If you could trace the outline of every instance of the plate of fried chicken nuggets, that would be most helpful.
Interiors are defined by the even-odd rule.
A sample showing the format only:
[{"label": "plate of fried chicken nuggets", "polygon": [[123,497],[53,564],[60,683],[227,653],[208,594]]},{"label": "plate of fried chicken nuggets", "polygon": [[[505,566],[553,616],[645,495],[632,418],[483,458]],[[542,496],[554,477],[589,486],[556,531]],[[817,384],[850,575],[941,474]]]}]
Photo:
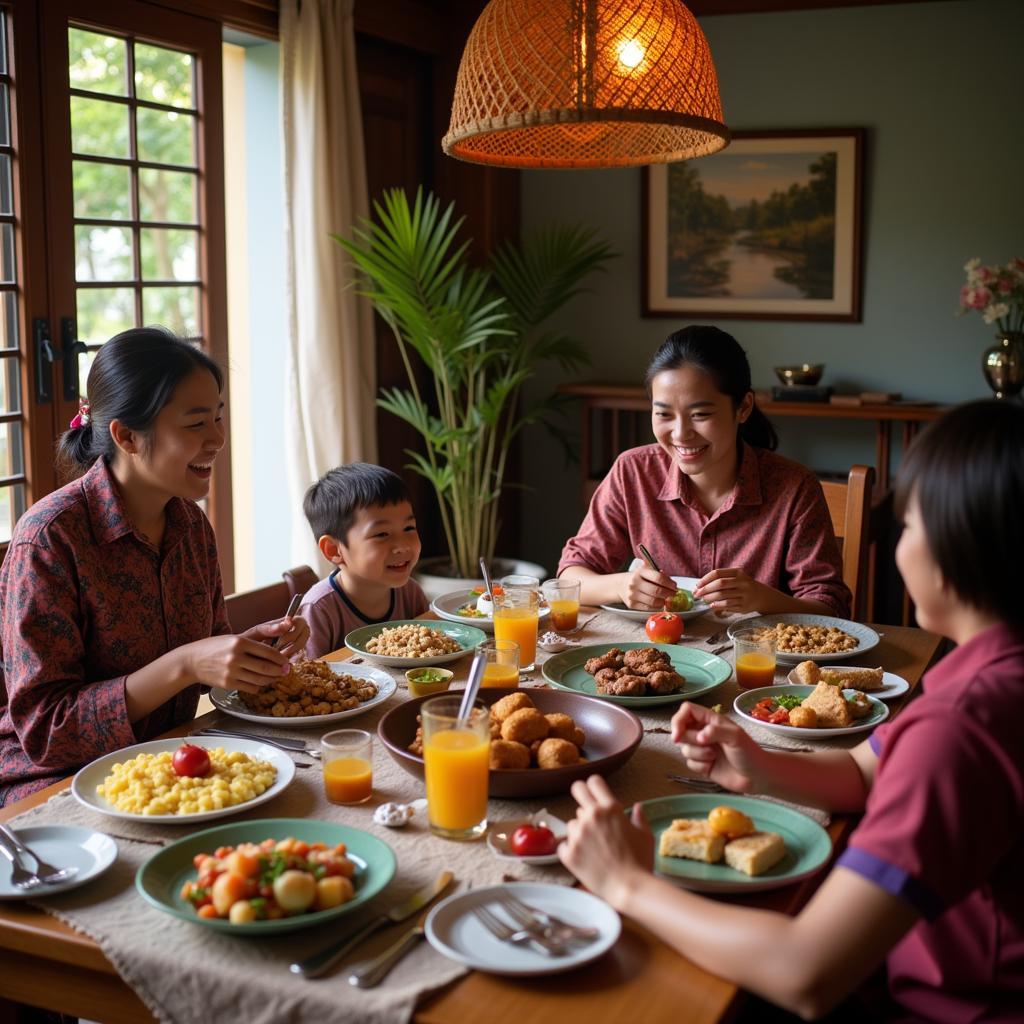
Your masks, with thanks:
[{"label": "plate of fried chicken nuggets", "polygon": [[354,716],[387,700],[398,689],[394,679],[383,671],[364,665],[314,660],[302,660],[292,663],[289,674],[254,695],[235,690],[228,693],[215,689],[211,691],[211,701],[219,710],[244,720],[292,726],[320,725]]},{"label": "plate of fried chicken nuggets", "polygon": [[621,705],[637,707],[676,702],[706,694],[727,680],[733,671],[726,661],[708,652],[670,644],[624,643],[591,645],[573,649],[548,659],[542,667],[545,679],[557,688],[571,690]]},{"label": "plate of fried chicken nuggets", "polygon": [[654,799],[641,804],[657,841],[656,872],[684,887],[705,892],[746,892],[782,887],[814,873],[827,864],[832,847],[828,834],[819,824],[790,806],[729,793],[724,795],[690,794]]}]

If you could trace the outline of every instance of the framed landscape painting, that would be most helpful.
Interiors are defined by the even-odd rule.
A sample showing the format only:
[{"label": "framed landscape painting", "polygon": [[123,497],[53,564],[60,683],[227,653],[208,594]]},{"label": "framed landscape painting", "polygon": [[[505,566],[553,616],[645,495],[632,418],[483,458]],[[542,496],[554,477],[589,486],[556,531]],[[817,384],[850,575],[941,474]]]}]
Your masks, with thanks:
[{"label": "framed landscape painting", "polygon": [[707,157],[646,168],[643,178],[644,268],[642,287],[644,315],[658,316],[843,321],[860,321],[862,129],[736,132],[727,149]]}]

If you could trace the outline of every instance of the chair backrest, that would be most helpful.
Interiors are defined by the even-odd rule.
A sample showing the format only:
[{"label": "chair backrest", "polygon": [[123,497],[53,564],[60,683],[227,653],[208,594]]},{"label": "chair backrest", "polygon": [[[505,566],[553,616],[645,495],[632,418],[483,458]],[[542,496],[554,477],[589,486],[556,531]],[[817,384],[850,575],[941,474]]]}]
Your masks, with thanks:
[{"label": "chair backrest", "polygon": [[869,606],[869,556],[871,541],[872,495],[875,476],[874,468],[862,465],[853,465],[846,482],[821,481],[831,517],[835,534],[842,542],[843,577],[853,596],[851,615],[855,620],[864,616]]},{"label": "chair backrest", "polygon": [[292,596],[304,593],[318,581],[315,573],[309,566],[302,566],[284,571],[283,581],[227,596],[225,602],[232,630],[238,634],[257,624],[278,618],[285,614]]}]

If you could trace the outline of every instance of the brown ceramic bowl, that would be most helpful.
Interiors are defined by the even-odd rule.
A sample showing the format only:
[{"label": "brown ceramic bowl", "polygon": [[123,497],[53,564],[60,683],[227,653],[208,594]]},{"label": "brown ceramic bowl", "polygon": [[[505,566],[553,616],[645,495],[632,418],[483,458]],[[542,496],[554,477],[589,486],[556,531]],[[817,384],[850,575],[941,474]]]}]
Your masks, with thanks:
[{"label": "brown ceramic bowl", "polygon": [[[565,691],[531,689],[524,690],[542,713],[564,713],[570,715],[587,735],[583,751],[586,761],[562,768],[491,771],[488,795],[498,798],[530,798],[567,793],[573,781],[593,774],[608,775],[623,765],[633,754],[641,742],[643,729],[639,719],[628,709],[586,696]],[[409,699],[389,711],[378,724],[378,735],[390,754],[405,770],[421,779],[424,775],[424,760],[407,749],[415,736],[420,705],[430,697]],[[479,697],[488,706],[515,690],[503,688],[480,689]]]},{"label": "brown ceramic bowl", "polygon": [[822,378],[825,368],[824,364],[806,364],[800,364],[774,367],[774,371],[783,385],[817,385]]}]

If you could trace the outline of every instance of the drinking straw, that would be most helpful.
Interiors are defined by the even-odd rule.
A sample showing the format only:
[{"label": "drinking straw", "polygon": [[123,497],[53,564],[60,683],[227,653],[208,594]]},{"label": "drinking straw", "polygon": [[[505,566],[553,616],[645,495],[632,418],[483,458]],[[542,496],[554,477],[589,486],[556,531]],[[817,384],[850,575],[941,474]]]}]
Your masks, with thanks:
[{"label": "drinking straw", "polygon": [[483,678],[486,661],[486,655],[478,648],[471,666],[467,683],[458,712],[458,722],[466,722],[469,718]]}]

